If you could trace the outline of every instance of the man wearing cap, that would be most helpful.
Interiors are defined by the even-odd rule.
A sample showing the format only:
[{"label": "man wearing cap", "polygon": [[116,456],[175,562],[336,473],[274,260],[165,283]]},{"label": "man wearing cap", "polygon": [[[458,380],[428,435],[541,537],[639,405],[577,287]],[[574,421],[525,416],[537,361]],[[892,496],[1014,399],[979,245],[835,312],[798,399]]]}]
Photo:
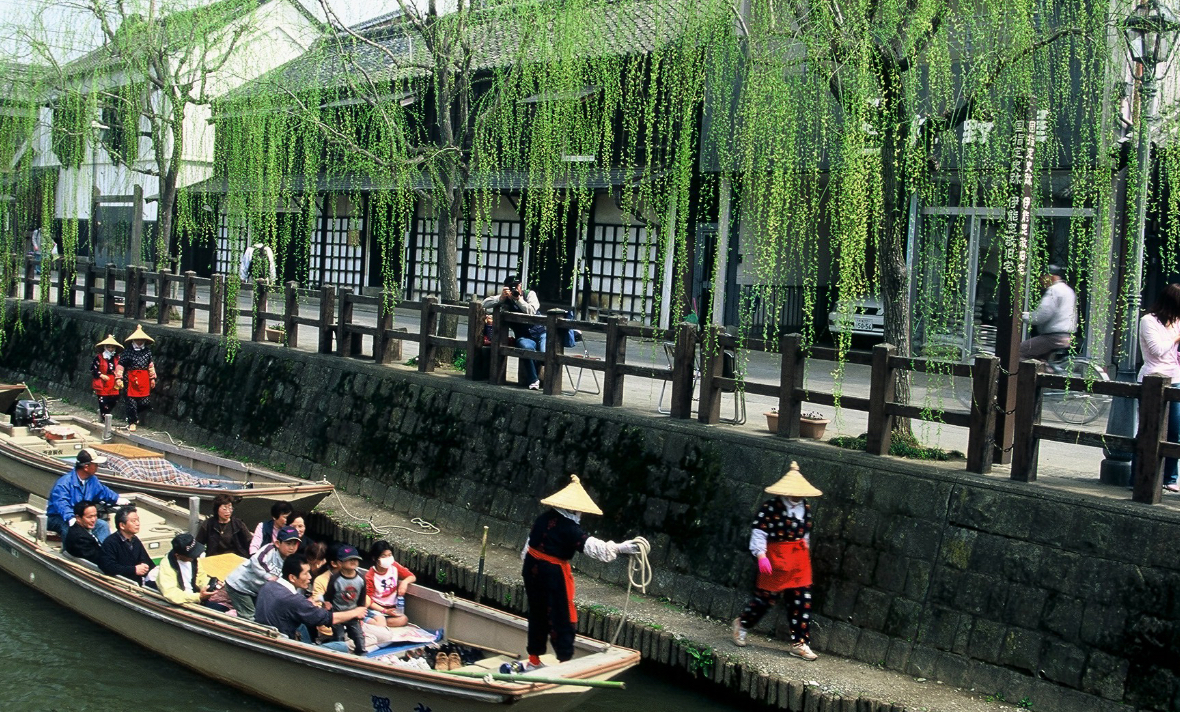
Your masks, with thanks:
[{"label": "man wearing cap", "polygon": [[144,578],[153,566],[153,562],[137,535],[140,530],[140,521],[137,509],[131,504],[118,509],[115,515],[116,532],[103,541],[99,564],[104,573],[111,576],[122,576],[143,585]]},{"label": "man wearing cap", "polygon": [[301,540],[298,531],[292,526],[283,526],[278,531],[276,543],[265,545],[231,572],[227,578],[225,589],[239,617],[253,620],[255,612],[255,602],[261,588],[268,582],[278,580],[282,572],[284,560],[297,553]]},{"label": "man wearing cap", "polygon": [[90,561],[97,565],[101,563],[101,544],[94,531],[95,525],[98,520],[97,508],[94,502],[83,500],[75,505],[73,522],[63,539],[63,549],[72,556]]},{"label": "man wearing cap", "polygon": [[[96,503],[102,502],[111,505],[128,503],[127,501],[101,483],[95,475],[99,465],[106,463],[106,457],[97,454],[93,449],[85,448],[76,454],[75,467],[57,480],[50,492],[46,511],[49,529],[56,532],[64,539],[68,528],[75,523],[74,506],[84,500]],[[95,526],[94,535],[102,542],[111,532],[105,520],[100,519]]]},{"label": "man wearing cap", "polygon": [[135,431],[139,420],[139,414],[150,409],[149,397],[157,382],[157,376],[151,352],[147,344],[155,342],[137,323],[136,329],[126,340],[131,346],[120,355],[116,369],[116,385],[121,391],[126,383],[126,394],[125,403],[129,430]]},{"label": "man wearing cap", "polygon": [[1022,314],[1023,318],[1037,328],[1038,335],[1020,342],[1020,359],[1043,358],[1056,350],[1069,347],[1077,327],[1076,294],[1063,278],[1064,270],[1060,266],[1049,264],[1042,278],[1042,284],[1045,290],[1036,310]]},{"label": "man wearing cap", "polygon": [[747,631],[753,628],[781,596],[790,603],[789,627],[792,644],[789,650],[790,655],[811,661],[818,657],[809,647],[812,575],[809,551],[810,532],[812,527],[811,510],[805,498],[823,494],[802,476],[796,463],[792,461],[788,473],[764,490],[776,496],[762,504],[754,520],[748,548],[757,560],[759,572],[752,597],[743,610],[741,616],[733,621],[734,644],[746,646]]},{"label": "man wearing cap", "polygon": [[[348,611],[329,611],[314,604],[302,592],[311,585],[311,577],[309,565],[301,555],[293,554],[283,562],[280,577],[263,585],[257,596],[256,622],[277,628],[282,635],[313,645],[310,632],[320,626],[329,626],[363,618],[366,614],[366,609],[358,607]],[[340,642],[327,642],[324,647],[347,653],[347,644]]]},{"label": "man wearing cap", "polygon": [[528,604],[527,664],[522,668],[526,671],[541,666],[540,656],[545,653],[548,642],[552,642],[556,658],[562,662],[572,659],[577,615],[574,603],[574,582],[569,561],[578,551],[602,562],[612,562],[619,554],[639,554],[639,546],[631,540],[616,543],[589,536],[579,527],[582,513],[601,515],[602,511],[592,500],[576,475],[571,475],[571,483],[558,492],[542,500],[549,508],[536,519],[522,553],[524,563],[522,571]]},{"label": "man wearing cap", "polygon": [[114,339],[113,335],[108,335],[106,339],[95,344],[97,352],[91,366],[92,387],[97,397],[100,420],[104,419],[106,415],[111,414],[119,398],[120,391],[116,384],[117,352],[123,349],[122,345]]},{"label": "man wearing cap", "polygon": [[[538,313],[541,307],[535,291],[522,288],[520,276],[512,275],[505,279],[500,292],[485,299],[483,305],[486,311],[498,308],[513,312],[534,315]],[[518,347],[544,353],[546,344],[546,329],[543,325],[510,324]],[[541,385],[537,371],[537,362],[530,360],[522,360],[526,380],[531,390],[538,390]]]},{"label": "man wearing cap", "polygon": [[210,577],[199,567],[198,560],[205,552],[205,546],[195,540],[191,534],[181,532],[172,539],[170,552],[160,566],[156,580],[160,593],[171,602],[178,605],[188,603],[208,605],[208,601],[214,594],[216,587],[210,588]]}]

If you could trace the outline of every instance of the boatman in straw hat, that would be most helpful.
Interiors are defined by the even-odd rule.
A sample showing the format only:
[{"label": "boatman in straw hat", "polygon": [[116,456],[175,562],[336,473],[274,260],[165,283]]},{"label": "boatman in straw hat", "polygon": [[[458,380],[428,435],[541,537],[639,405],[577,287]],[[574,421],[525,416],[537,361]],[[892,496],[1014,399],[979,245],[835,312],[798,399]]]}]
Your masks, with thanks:
[{"label": "boatman in straw hat", "polygon": [[149,344],[155,341],[137,324],[136,329],[126,340],[130,346],[120,355],[116,371],[116,385],[121,391],[126,383],[125,404],[129,430],[135,431],[139,420],[139,413],[150,409],[149,397],[157,382],[157,376]]},{"label": "boatman in straw hat", "polygon": [[540,656],[546,652],[547,643],[551,641],[558,661],[563,662],[573,658],[575,631],[577,616],[574,604],[574,583],[569,561],[575,553],[581,552],[602,562],[611,562],[620,554],[639,554],[639,547],[632,539],[617,544],[590,536],[579,527],[582,513],[601,515],[602,511],[589,496],[576,475],[570,475],[571,483],[558,492],[544,499],[540,503],[550,506],[535,521],[522,554],[524,563],[522,572],[528,604],[527,662],[519,670],[526,671],[542,666]]},{"label": "boatman in straw hat", "polygon": [[781,479],[766,488],[766,492],[776,496],[762,504],[754,520],[748,549],[756,557],[759,571],[752,597],[733,624],[734,644],[745,647],[748,630],[752,629],[781,596],[789,603],[790,655],[811,661],[819,657],[809,648],[809,632],[812,598],[811,592],[812,580],[809,545],[812,522],[810,507],[805,498],[823,494],[800,474],[797,463],[792,462],[788,471]]},{"label": "boatman in straw hat", "polygon": [[122,351],[123,347],[111,334],[95,345],[97,353],[91,365],[92,387],[97,397],[100,420],[105,419],[106,415],[111,414],[119,398],[120,390],[116,383],[116,371],[118,360],[117,352]]}]

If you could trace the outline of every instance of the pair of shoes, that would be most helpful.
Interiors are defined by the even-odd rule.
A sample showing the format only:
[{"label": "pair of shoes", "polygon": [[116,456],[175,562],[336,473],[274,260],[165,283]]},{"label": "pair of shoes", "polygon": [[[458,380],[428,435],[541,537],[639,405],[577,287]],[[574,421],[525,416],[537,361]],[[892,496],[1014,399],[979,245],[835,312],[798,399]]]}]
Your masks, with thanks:
[{"label": "pair of shoes", "polygon": [[436,671],[449,671],[451,668],[450,660],[447,654],[443,652],[439,652],[436,657],[434,669]]},{"label": "pair of shoes", "polygon": [[539,390],[541,387],[541,382],[539,379],[533,382],[527,387],[531,390]]},{"label": "pair of shoes", "polygon": [[735,618],[733,622],[733,641],[736,646],[741,647],[747,647],[747,631],[742,627],[740,618]]},{"label": "pair of shoes", "polygon": [[503,663],[498,671],[502,674],[517,674],[526,673],[544,667],[544,664],[534,664],[526,660],[514,661],[507,663]]},{"label": "pair of shoes", "polygon": [[130,432],[135,432],[137,428],[136,424],[129,424],[128,428]]},{"label": "pair of shoes", "polygon": [[801,658],[810,661],[817,659],[818,655],[812,651],[807,643],[800,642],[792,645],[789,650],[789,654],[792,656]]}]

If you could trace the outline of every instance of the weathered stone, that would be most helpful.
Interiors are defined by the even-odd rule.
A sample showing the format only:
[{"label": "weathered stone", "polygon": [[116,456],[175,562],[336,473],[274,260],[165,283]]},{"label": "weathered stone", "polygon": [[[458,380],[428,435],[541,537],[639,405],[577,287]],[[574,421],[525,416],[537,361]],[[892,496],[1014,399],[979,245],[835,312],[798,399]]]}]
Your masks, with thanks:
[{"label": "weathered stone", "polygon": [[1123,698],[1125,683],[1129,665],[1128,661],[1107,654],[1100,651],[1093,651],[1089,655],[1081,681],[1081,689],[1089,693],[1099,695],[1104,698],[1117,701]]},{"label": "weathered stone", "polygon": [[1005,636],[1000,655],[1000,663],[1033,673],[1037,670],[1041,650],[1042,638],[1040,634],[1020,628],[1009,628]]}]

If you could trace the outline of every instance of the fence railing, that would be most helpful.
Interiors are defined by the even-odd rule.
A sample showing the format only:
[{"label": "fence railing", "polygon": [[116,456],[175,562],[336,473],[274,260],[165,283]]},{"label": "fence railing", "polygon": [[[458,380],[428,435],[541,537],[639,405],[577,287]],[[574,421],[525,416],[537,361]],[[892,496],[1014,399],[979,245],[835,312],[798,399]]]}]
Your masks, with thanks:
[{"label": "fence railing", "polygon": [[[969,364],[951,364],[941,360],[897,356],[893,345],[879,344],[870,352],[846,352],[815,346],[804,349],[801,335],[791,333],[774,342],[736,337],[716,328],[703,329],[684,322],[669,330],[629,324],[617,315],[598,322],[571,320],[562,308],[535,315],[494,310],[492,343],[483,344],[485,313],[482,303],[441,304],[433,297],[396,303],[398,309],[419,312],[418,332],[393,327],[394,312],[384,295],[359,295],[350,288],[325,285],[317,290],[301,289],[295,281],[285,284],[281,310],[271,311],[273,287],[264,280],[241,285],[238,297],[249,296],[249,307],[229,303],[224,275],[202,278],[189,271],[181,275],[135,267],[97,266],[79,258],[74,281],[62,284],[61,269],[55,279],[48,263],[38,276],[32,260],[11,262],[4,294],[31,301],[52,280],[62,306],[144,319],[149,306],[155,304],[157,324],[169,325],[173,307],[180,310],[180,329],[196,329],[196,312],[207,312],[209,333],[229,333],[243,317],[249,320],[251,341],[266,341],[272,324],[282,324],[281,347],[300,348],[300,326],[317,332],[316,352],[388,364],[401,359],[404,340],[418,343],[418,371],[434,372],[439,348],[466,352],[465,378],[506,386],[508,357],[533,361],[544,370],[543,393],[561,395],[566,367],[602,373],[601,403],[611,408],[623,405],[624,382],[629,376],[668,382],[671,388],[671,418],[691,419],[696,379],[700,381],[698,420],[706,425],[721,422],[720,405],[724,393],[754,394],[778,399],[779,438],[797,439],[803,403],[835,406],[868,414],[866,451],[875,455],[889,454],[895,418],[911,418],[967,428],[966,470],[980,474],[991,472],[995,451],[999,359],[982,354]],[[1135,502],[1159,503],[1162,483],[1162,457],[1180,457],[1180,444],[1166,441],[1166,404],[1180,401],[1180,389],[1169,388],[1165,377],[1147,376],[1141,384],[1086,380],[1042,373],[1040,361],[1025,361],[1019,364],[1011,479],[1026,482],[1036,481],[1039,442],[1044,440],[1134,452]],[[1135,399],[1139,406],[1139,429],[1134,438],[1107,435],[1041,423],[1045,390]],[[897,401],[895,387],[905,372],[971,379],[971,405],[965,410],[923,407]],[[808,360],[860,364],[871,369],[868,396],[805,389],[804,372]],[[778,382],[752,381],[740,371],[726,373],[726,351],[744,357],[754,352],[777,353],[781,364]],[[566,352],[561,335],[569,329],[605,335],[605,355],[601,358]],[[663,344],[668,355],[669,367],[628,361],[628,344],[634,341]],[[545,350],[535,351],[514,345],[513,332],[536,326],[545,330]],[[466,338],[441,333],[444,320],[454,324],[466,320]],[[357,306],[377,312],[374,326],[356,322]],[[319,301],[315,317],[301,313],[303,304]]]}]

